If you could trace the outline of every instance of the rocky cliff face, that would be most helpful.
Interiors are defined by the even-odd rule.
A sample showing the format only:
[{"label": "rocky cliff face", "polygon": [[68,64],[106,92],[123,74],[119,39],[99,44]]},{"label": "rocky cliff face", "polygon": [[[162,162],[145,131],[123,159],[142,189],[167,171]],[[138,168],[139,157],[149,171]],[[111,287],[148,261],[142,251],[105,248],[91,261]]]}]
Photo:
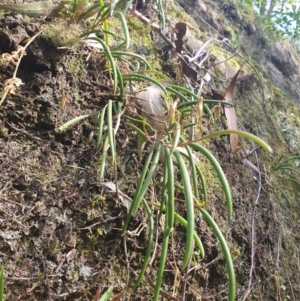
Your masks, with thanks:
[{"label": "rocky cliff face", "polygon": [[[244,100],[246,90],[254,95],[248,99],[250,103],[254,99],[261,104],[268,120],[268,126],[272,128],[272,137],[266,133],[265,127],[259,118],[250,116],[253,112],[245,112],[251,121],[251,127],[255,133],[261,135],[266,141],[271,141],[273,136],[278,137],[282,134],[281,140],[285,141],[287,150],[293,154],[299,154],[298,143],[300,136],[299,120],[300,92],[300,57],[297,51],[288,41],[275,39],[274,34],[268,32],[262,27],[262,23],[255,16],[253,12],[249,12],[240,3],[239,5],[234,1],[193,1],[178,1],[181,6],[197,23],[201,32],[205,34],[201,37],[204,41],[212,38],[221,40],[228,39],[223,45],[218,44],[219,51],[211,50],[217,57],[217,64],[223,72],[222,80],[228,80],[242,67],[246,77],[239,79],[243,92]],[[285,120],[283,124],[281,115],[278,115],[278,111],[282,111]],[[248,81],[251,76],[252,84]],[[253,81],[258,84],[253,86]],[[194,50],[197,51],[197,45]]]},{"label": "rocky cliff face", "polygon": [[[127,235],[122,236],[120,231],[128,213],[129,202],[126,200],[134,195],[147,157],[147,144],[141,161],[137,159],[142,147],[137,148],[137,133],[115,115],[109,124],[119,129],[116,135],[116,166],[110,164],[111,153],[106,150],[106,137],[102,143],[99,137],[99,121],[94,119],[113,99],[117,103],[118,96],[113,93],[106,57],[83,44],[74,51],[68,47],[56,48],[61,38],[69,37],[72,27],[68,20],[51,20],[47,30],[28,47],[17,74],[24,83],[15,95],[9,95],[0,107],[0,218],[1,218],[0,259],[5,263],[5,300],[99,300],[102,288],[114,287],[115,296],[111,298],[118,301],[124,292],[126,300],[152,300],[162,248],[164,219],[156,222],[152,264],[147,268],[147,276],[136,290],[131,289],[146,260],[144,260],[152,221],[144,208],[131,220]],[[186,232],[180,223],[176,223],[170,239],[168,260],[165,268],[161,297],[167,300],[228,300],[228,275],[226,261],[215,233],[208,225],[198,209],[203,206],[212,216],[226,240],[233,260],[237,283],[236,300],[300,300],[299,279],[300,210],[298,185],[292,185],[287,173],[277,168],[283,154],[287,158],[299,154],[300,114],[297,105],[299,102],[299,89],[297,85],[299,74],[297,53],[286,42],[272,42],[260,26],[254,16],[232,1],[201,1],[178,0],[188,15],[181,10],[172,1],[161,1],[166,5],[167,26],[172,29],[168,37],[176,33],[174,25],[181,21],[190,23],[189,30],[182,41],[192,56],[201,48],[200,63],[194,69],[187,69],[191,77],[196,74],[197,84],[183,75],[183,69],[157,30],[151,31],[152,22],[146,25],[131,14],[126,16],[131,40],[130,52],[143,55],[154,69],[147,71],[165,73],[179,88],[197,89],[205,95],[223,95],[232,78],[242,66],[234,89],[233,99],[240,129],[256,135],[268,142],[274,150],[273,154],[268,154],[246,139],[240,139],[239,149],[233,154],[227,136],[210,139],[200,143],[210,150],[226,174],[233,197],[233,214],[229,218],[226,212],[225,197],[214,169],[207,158],[200,155],[197,163],[204,177],[199,176],[199,182],[207,182],[207,193],[204,193],[204,184],[199,185],[199,199],[195,202],[195,229],[202,241],[206,256],[203,259],[198,249],[194,252],[188,269],[180,269],[186,244]],[[10,15],[0,15],[0,53],[13,52],[19,43],[38,31],[43,19],[31,21]],[[183,127],[190,127],[184,123],[197,114],[196,122],[199,137],[227,127],[226,120],[216,108],[215,124],[207,114],[203,114],[200,103],[197,112],[183,114]],[[148,194],[144,196],[155,209],[155,203],[160,204],[163,195],[159,184],[163,178],[160,167]],[[109,18],[109,29],[115,39],[111,37],[111,49],[124,41],[123,31],[118,18]],[[137,63],[134,58],[116,59],[123,76],[136,72],[145,62]],[[186,205],[181,187],[176,188],[176,212],[186,218]],[[0,64],[1,91],[15,67],[13,64]],[[138,13],[156,18],[157,12],[146,5],[155,1],[138,1]],[[135,113],[132,95],[126,93],[126,114]],[[59,129],[75,117],[90,116],[64,131]],[[74,36],[89,29],[88,22],[82,22],[73,28]],[[104,173],[106,183],[101,183],[98,176],[100,167],[107,158]],[[181,185],[182,176],[175,164],[176,181]],[[177,96],[164,95],[171,104],[177,103]],[[145,92],[146,83],[136,84],[137,91]],[[299,159],[292,168],[300,174]],[[103,125],[103,138],[110,128]],[[159,98],[148,92],[148,99]],[[292,183],[297,184],[298,175],[293,177]],[[157,140],[158,135],[146,134]],[[159,106],[153,107],[162,111],[160,99]],[[153,217],[156,218],[157,211],[153,209]]]},{"label": "rocky cliff face", "polygon": [[218,35],[229,38],[229,44],[235,38],[232,33],[239,36],[239,43],[237,50],[242,54],[255,61],[265,72],[265,76],[270,78],[273,85],[281,89],[285,92],[289,99],[299,104],[300,102],[300,74],[299,72],[300,58],[293,47],[288,43],[284,41],[275,41],[268,38],[268,34],[261,29],[259,22],[255,21],[254,17],[247,15],[243,9],[238,7],[236,3],[228,1],[210,1],[193,0],[189,1],[179,0],[178,2],[193,19],[195,19],[201,28],[205,30],[209,29],[213,35]]},{"label": "rocky cliff face", "polygon": [[[236,111],[242,128],[257,135],[270,143],[274,150],[274,156],[268,158],[262,153],[258,153],[256,158],[246,157],[253,163],[268,173],[255,183],[249,179],[257,176],[246,163],[240,178],[238,172],[232,174],[232,167],[228,167],[228,162],[232,162],[230,158],[218,151],[219,157],[226,172],[231,175],[231,182],[235,200],[235,209],[234,222],[231,226],[231,234],[239,252],[236,259],[236,264],[238,288],[238,300],[300,300],[300,290],[294,283],[300,277],[300,269],[295,267],[293,263],[299,255],[299,228],[297,224],[300,194],[299,187],[291,189],[284,177],[270,168],[278,158],[279,154],[287,158],[293,155],[299,155],[300,139],[300,115],[299,111],[300,101],[300,59],[296,50],[286,41],[275,41],[261,26],[255,16],[233,1],[190,1],[178,0],[181,7],[196,21],[203,38],[202,43],[209,39],[229,39],[226,43],[210,49],[211,53],[215,55],[218,65],[222,67],[223,75],[218,77],[226,82],[242,66],[245,73],[239,78],[235,95]],[[288,192],[291,196],[291,204],[287,202],[282,192],[276,189],[270,189],[269,182],[271,178],[276,179]],[[300,164],[297,160],[293,166],[298,174]],[[243,161],[239,155],[235,155],[235,163]],[[241,185],[246,189],[246,193],[242,192]],[[251,279],[251,268],[254,272]]]}]

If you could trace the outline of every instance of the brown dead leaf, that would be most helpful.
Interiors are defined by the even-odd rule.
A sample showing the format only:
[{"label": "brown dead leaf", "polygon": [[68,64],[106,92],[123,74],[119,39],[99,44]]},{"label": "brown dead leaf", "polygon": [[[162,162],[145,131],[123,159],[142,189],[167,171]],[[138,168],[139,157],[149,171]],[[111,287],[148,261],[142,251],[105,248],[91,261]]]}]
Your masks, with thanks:
[{"label": "brown dead leaf", "polygon": [[[119,189],[118,190],[119,200],[120,200],[125,208],[126,208],[127,212],[128,213],[130,209],[132,202],[132,201],[129,196],[128,196],[125,194]],[[102,185],[106,187],[112,191],[115,192],[117,192],[117,185],[115,183],[111,182],[103,182]]]},{"label": "brown dead leaf", "polygon": [[252,163],[247,159],[245,157],[242,161],[243,164],[246,165],[258,173],[260,173],[260,170]]},{"label": "brown dead leaf", "polygon": [[121,291],[121,292],[114,296],[111,300],[112,301],[118,301],[124,296],[125,292],[123,291]]},{"label": "brown dead leaf", "polygon": [[232,101],[233,92],[236,81],[241,70],[241,68],[240,68],[232,79],[229,86],[228,87],[225,94],[224,98],[228,101]]},{"label": "brown dead leaf", "polygon": [[103,289],[102,286],[99,286],[99,287],[94,297],[93,301],[98,301],[100,297],[100,295]]},{"label": "brown dead leaf", "polygon": [[196,82],[198,77],[198,73],[193,67],[189,65],[183,57],[179,57],[179,59],[181,63],[181,69],[182,73],[192,80]]},{"label": "brown dead leaf", "polygon": [[[225,97],[216,91],[214,90],[211,91],[211,95],[210,99],[217,100],[225,100]],[[207,98],[209,98],[208,96]]]},{"label": "brown dead leaf", "polygon": [[[139,114],[145,118],[147,123],[151,125],[155,132],[156,139],[160,140],[164,138],[166,134],[167,117],[165,116],[161,96],[162,91],[157,85],[153,85],[136,94],[135,103],[137,107]],[[143,149],[146,141],[142,137],[138,137],[138,146],[139,156],[141,159]],[[165,155],[162,153],[159,160],[163,161]]]},{"label": "brown dead leaf", "polygon": [[165,133],[166,127],[166,117],[164,114],[164,108],[162,104],[161,95],[162,91],[159,87],[155,85],[151,85],[136,95],[138,97],[134,100],[142,116],[146,118],[147,123],[148,123],[159,133]]},{"label": "brown dead leaf", "polygon": [[[227,121],[229,131],[230,130],[238,130],[237,119],[234,107],[231,107],[225,106],[225,114]],[[233,92],[236,81],[240,71],[241,71],[241,67],[232,79],[229,86],[228,87],[224,96],[224,100],[232,102],[233,98]],[[230,134],[230,144],[232,153],[236,152],[238,148],[238,135],[234,134]]]},{"label": "brown dead leaf", "polygon": [[181,56],[181,53],[183,49],[183,45],[184,43],[183,38],[186,34],[187,32],[187,28],[189,24],[185,22],[179,22],[175,24],[176,35],[175,48],[177,53],[178,53],[179,60],[181,64],[181,70],[184,75],[196,82],[198,77],[198,72],[187,62],[183,56]]},{"label": "brown dead leaf", "polygon": [[175,47],[176,45],[176,52],[180,54],[182,50],[183,43],[183,38],[186,34],[187,28],[187,24],[184,22],[179,22],[175,25],[176,33],[177,33],[176,36]]}]

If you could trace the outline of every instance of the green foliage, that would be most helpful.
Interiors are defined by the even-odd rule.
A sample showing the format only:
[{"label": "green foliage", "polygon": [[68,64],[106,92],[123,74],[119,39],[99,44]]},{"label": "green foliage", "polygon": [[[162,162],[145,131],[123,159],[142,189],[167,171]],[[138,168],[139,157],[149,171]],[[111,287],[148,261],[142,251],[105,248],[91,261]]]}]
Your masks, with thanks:
[{"label": "green foliage", "polygon": [[246,0],[245,3],[250,6],[261,16],[266,28],[266,30],[279,38],[283,35],[287,37],[292,40],[299,40],[300,36],[300,7],[297,1],[295,0],[286,1],[282,0],[273,0],[269,1],[265,0]]},{"label": "green foliage", "polygon": [[110,286],[102,296],[99,300],[100,301],[108,301],[111,295],[114,288],[113,286]]},{"label": "green foliage", "polygon": [[280,192],[281,196],[287,201],[290,207],[292,207],[292,202],[290,198],[289,194],[287,190],[288,186],[288,183],[290,183],[296,196],[300,191],[300,172],[295,166],[295,161],[300,160],[300,155],[284,159],[284,156],[282,156],[276,161],[271,164],[270,172],[276,174],[275,180],[271,178],[270,183],[271,186]]},{"label": "green foliage", "polygon": [[[149,190],[153,183],[154,174],[160,173],[162,181],[154,187],[161,196],[160,203],[151,203],[161,218],[164,214],[164,222],[162,226],[163,237],[153,299],[158,300],[163,280],[165,266],[169,253],[169,237],[174,230],[176,221],[186,229],[186,235],[185,248],[182,259],[182,270],[187,267],[192,255],[195,244],[203,258],[205,254],[201,239],[196,232],[195,225],[196,216],[201,214],[216,236],[220,244],[227,267],[229,286],[228,300],[233,301],[235,297],[235,277],[232,258],[226,241],[217,223],[209,214],[205,208],[208,204],[208,184],[201,170],[199,162],[201,157],[207,158],[218,178],[226,200],[227,215],[232,215],[232,198],[230,188],[226,177],[218,161],[211,152],[201,144],[202,140],[229,134],[235,134],[252,140],[270,152],[270,147],[260,139],[250,134],[235,130],[218,131],[209,135],[202,137],[202,118],[206,118],[211,123],[214,119],[209,104],[218,104],[222,101],[200,98],[188,89],[175,85],[168,85],[169,80],[165,75],[153,70],[145,58],[129,51],[121,50],[130,46],[130,38],[125,17],[119,10],[126,1],[121,0],[111,4],[100,1],[83,13],[82,18],[98,5],[98,12],[92,30],[80,35],[85,37],[102,31],[94,28],[98,24],[103,24],[104,41],[96,36],[92,38],[101,45],[103,50],[98,54],[105,56],[108,62],[108,72],[111,80],[112,92],[119,95],[118,101],[109,100],[107,105],[98,113],[98,126],[97,145],[101,146],[102,150],[98,172],[100,183],[103,179],[109,149],[111,164],[114,168],[116,181],[116,163],[118,154],[115,149],[115,139],[121,120],[125,121],[128,127],[137,132],[139,141],[138,146],[142,157],[142,146],[146,143],[151,146],[146,156],[128,214],[124,222],[122,231],[124,235],[133,215],[140,209],[141,205],[145,208],[149,222],[148,242],[144,262],[133,288],[137,288],[142,280],[150,259],[154,234],[153,212],[150,208]],[[160,130],[157,129],[157,122],[150,122],[147,117],[136,114],[124,116],[125,108],[121,111],[119,102],[123,100],[126,92],[125,85],[130,85],[141,81],[150,82],[160,88],[165,97],[172,99],[172,95],[180,99],[180,104],[171,102],[166,104],[166,112],[161,112],[164,119],[158,123]],[[109,46],[109,37],[115,35],[108,31],[109,25],[109,18],[115,11],[119,18],[123,31],[124,41],[112,51]],[[123,76],[119,62],[133,60],[143,64],[147,69],[139,68]],[[175,191],[181,191],[185,203],[186,215],[186,220],[176,212]],[[60,127],[60,132],[89,116],[85,115],[75,118]],[[164,16],[162,2],[157,0],[158,13],[160,17],[161,25],[164,26]],[[186,137],[191,134],[195,139],[187,142]],[[221,102],[232,107],[232,102]],[[192,121],[187,124],[188,120],[192,115]],[[154,101],[150,96],[149,102]],[[107,129],[104,134],[105,124]]]},{"label": "green foliage", "polygon": [[4,266],[2,263],[0,270],[0,301],[3,301],[4,300],[3,296],[4,290]]},{"label": "green foliage", "polygon": [[[252,140],[259,144],[267,150],[271,151],[270,147],[261,140],[253,135],[244,132],[231,130],[219,131],[204,137],[198,138],[191,142],[185,142],[186,131],[183,125],[185,120],[183,111],[188,109],[188,117],[192,114],[199,105],[199,101],[192,101],[187,97],[194,96],[187,89],[180,89],[190,96],[185,96],[180,93],[178,87],[175,90],[173,86],[165,88],[169,93],[173,93],[177,96],[181,96],[181,100],[188,105],[184,106],[177,106],[178,112],[174,112],[174,106],[170,105],[168,113],[169,118],[166,122],[167,129],[165,134],[158,142],[155,136],[140,128],[141,122],[137,122],[136,126],[131,125],[131,129],[136,129],[137,133],[145,138],[151,146],[142,170],[129,212],[126,218],[123,228],[124,234],[132,216],[136,213],[142,201],[146,205],[147,194],[155,171],[159,172],[161,164],[162,166],[162,175],[163,179],[160,185],[161,191],[161,204],[155,204],[159,211],[159,215],[165,212],[165,219],[163,229],[163,240],[153,300],[158,300],[160,290],[162,283],[164,268],[168,257],[169,239],[170,234],[174,229],[174,220],[179,221],[186,229],[186,238],[185,249],[182,264],[183,270],[187,265],[192,255],[194,240],[199,250],[201,255],[205,256],[202,244],[195,231],[195,212],[201,213],[214,232],[220,243],[227,266],[229,281],[229,300],[232,301],[235,297],[235,279],[232,259],[226,241],[221,232],[217,224],[203,207],[206,203],[207,198],[206,193],[206,184],[198,164],[200,154],[207,158],[212,165],[219,179],[226,198],[227,210],[228,215],[232,215],[232,199],[229,185],[225,175],[217,160],[209,150],[199,143],[199,141],[226,134],[234,133]],[[175,205],[174,192],[175,188],[181,190],[184,196],[187,217],[186,221],[179,216],[175,210]],[[202,191],[205,192],[205,203],[199,199],[199,191],[198,182],[202,183]],[[150,240],[152,240],[152,228],[151,226],[145,262],[149,261],[149,249],[151,246]],[[135,289],[140,282],[145,268],[144,266],[136,282]],[[151,213],[146,206],[148,216],[151,220],[153,218]],[[201,118],[203,112],[200,110],[197,117]],[[176,173],[174,165],[178,166],[178,170]],[[162,163],[158,160],[163,156]],[[180,183],[177,182],[180,175]],[[130,121],[134,122],[133,117]]]}]

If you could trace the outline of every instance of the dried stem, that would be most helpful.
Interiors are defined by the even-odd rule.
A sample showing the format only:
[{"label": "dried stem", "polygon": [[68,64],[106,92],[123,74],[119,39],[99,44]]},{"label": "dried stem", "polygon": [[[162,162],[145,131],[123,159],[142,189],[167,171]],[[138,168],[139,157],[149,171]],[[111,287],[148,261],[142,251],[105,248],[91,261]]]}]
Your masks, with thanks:
[{"label": "dried stem", "polygon": [[[6,81],[7,84],[9,80],[9,84],[8,85],[12,87],[10,87],[6,89],[4,89],[4,92],[2,97],[0,101],[0,106],[1,106],[7,95],[12,92],[12,89],[21,84],[23,83],[20,81],[18,81],[18,85],[16,85],[17,81],[17,72],[20,65],[21,60],[25,53],[26,48],[30,45],[39,34],[43,32],[43,30],[39,31],[39,32],[29,39],[25,46],[20,48],[20,55],[18,59],[14,73],[12,78]],[[7,87],[7,85],[5,86]]]}]

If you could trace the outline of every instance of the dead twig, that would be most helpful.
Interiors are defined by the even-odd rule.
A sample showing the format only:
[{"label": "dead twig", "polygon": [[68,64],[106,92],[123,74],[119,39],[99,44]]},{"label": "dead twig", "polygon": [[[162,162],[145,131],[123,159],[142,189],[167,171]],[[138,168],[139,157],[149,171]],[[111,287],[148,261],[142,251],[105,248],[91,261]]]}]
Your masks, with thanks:
[{"label": "dead twig", "polygon": [[126,239],[126,235],[124,235],[123,239],[124,247],[124,251],[126,267],[127,272],[126,279],[126,284],[124,296],[124,300],[127,300],[127,294],[129,285],[129,281],[130,277],[129,272],[130,268],[129,264],[128,255]]},{"label": "dead twig", "polygon": [[[25,130],[19,129],[15,127],[15,126],[8,122],[7,123],[8,125],[15,130],[24,134],[30,137],[39,141],[41,141],[45,142],[47,140],[44,140],[38,137],[36,137],[29,133]],[[1,102],[0,104],[1,106]]]},{"label": "dead twig", "polygon": [[288,275],[283,259],[281,259],[281,264],[282,262],[285,271],[286,277],[287,277],[290,288],[291,293],[292,297],[292,300],[294,301],[296,300],[295,297],[292,284],[289,276]]},{"label": "dead twig", "polygon": [[[168,300],[179,301],[178,299],[167,293],[161,290],[160,289],[160,294],[162,297],[167,299]],[[147,272],[145,272],[145,276],[150,285],[153,289],[155,288],[155,284],[152,281],[150,277]]]},{"label": "dead twig", "polygon": [[[254,154],[256,162],[256,167],[258,171],[258,186],[256,198],[253,204],[253,208],[251,220],[251,238],[250,236],[251,242],[250,241],[251,247],[251,249],[249,277],[248,286],[246,291],[243,296],[238,300],[242,301],[245,301],[248,297],[251,291],[253,278],[253,274],[255,267],[254,256],[255,258],[255,247],[256,233],[255,229],[256,209],[259,201],[260,195],[262,188],[262,173],[260,172],[258,160],[258,156],[256,150],[254,152]],[[254,144],[252,141],[251,143],[252,145],[252,149],[256,149]]]},{"label": "dead twig", "polygon": [[28,46],[32,43],[37,36],[43,32],[43,29],[40,31],[28,40],[28,41],[24,47],[20,46],[18,46],[18,50],[13,52],[11,53],[13,54],[6,53],[2,54],[2,60],[6,63],[10,63],[17,66],[16,67],[13,76],[13,77],[5,81],[4,92],[2,97],[0,101],[0,107],[8,94],[15,94],[16,90],[16,88],[23,84],[22,80],[16,77],[19,66],[22,58],[26,53],[25,51]]},{"label": "dead twig", "polygon": [[109,218],[105,220],[101,221],[98,222],[86,227],[80,228],[77,229],[82,230],[89,230],[90,233],[92,233],[92,230],[91,229],[96,226],[100,224],[103,224],[108,222],[109,221],[115,220],[123,217],[123,215],[121,212],[118,216]]}]

